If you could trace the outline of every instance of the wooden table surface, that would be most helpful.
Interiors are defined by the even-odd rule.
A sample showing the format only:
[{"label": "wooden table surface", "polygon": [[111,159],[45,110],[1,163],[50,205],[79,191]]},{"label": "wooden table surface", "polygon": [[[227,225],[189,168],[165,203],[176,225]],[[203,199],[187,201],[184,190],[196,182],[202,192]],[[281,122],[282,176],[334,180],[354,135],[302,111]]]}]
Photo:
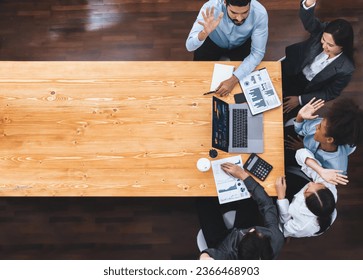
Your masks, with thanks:
[{"label": "wooden table surface", "polygon": [[[0,63],[0,196],[217,196],[212,171],[203,173],[197,170],[196,163],[199,158],[208,156],[211,145],[211,95],[203,96],[210,86],[214,62],[133,62],[4,62]],[[273,170],[262,185],[270,195],[276,195],[274,184],[277,176],[284,174],[282,111],[281,106],[264,114],[265,151],[261,156],[273,165]],[[259,67],[266,67],[281,98],[281,79],[280,62],[263,62]],[[219,151],[218,159],[234,155]],[[222,62],[238,66],[238,62]],[[249,155],[245,154],[241,156],[245,162]],[[231,94],[226,100],[233,103]],[[241,92],[238,85],[233,92]]]}]

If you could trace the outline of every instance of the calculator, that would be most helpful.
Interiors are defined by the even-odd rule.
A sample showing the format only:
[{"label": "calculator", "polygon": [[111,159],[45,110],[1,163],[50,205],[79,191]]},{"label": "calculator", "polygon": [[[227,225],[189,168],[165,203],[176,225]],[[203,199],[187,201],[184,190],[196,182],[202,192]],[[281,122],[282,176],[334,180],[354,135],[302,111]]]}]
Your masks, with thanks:
[{"label": "calculator", "polygon": [[264,181],[272,169],[272,166],[256,154],[252,153],[246,162],[243,167],[248,171],[259,179],[263,181]]}]

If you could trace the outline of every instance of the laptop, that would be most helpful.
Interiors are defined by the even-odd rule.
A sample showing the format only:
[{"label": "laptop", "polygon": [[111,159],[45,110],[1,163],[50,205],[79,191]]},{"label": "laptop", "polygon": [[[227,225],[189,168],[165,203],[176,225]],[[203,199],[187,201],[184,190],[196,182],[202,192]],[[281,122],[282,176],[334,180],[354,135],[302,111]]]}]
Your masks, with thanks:
[{"label": "laptop", "polygon": [[218,98],[213,95],[212,106],[212,147],[216,148],[229,153],[261,153],[264,151],[263,136],[263,114],[253,116],[247,104],[246,103],[238,104],[229,104]]}]

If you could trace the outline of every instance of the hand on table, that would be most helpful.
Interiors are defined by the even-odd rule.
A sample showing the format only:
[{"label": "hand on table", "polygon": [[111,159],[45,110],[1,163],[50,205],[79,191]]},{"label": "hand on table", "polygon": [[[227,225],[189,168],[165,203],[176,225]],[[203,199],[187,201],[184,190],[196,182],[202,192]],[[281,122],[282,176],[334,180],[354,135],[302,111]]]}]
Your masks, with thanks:
[{"label": "hand on table", "polygon": [[249,176],[247,172],[239,166],[235,164],[231,163],[223,163],[221,166],[222,170],[228,174],[236,178],[238,178],[244,180]]},{"label": "hand on table", "polygon": [[220,83],[220,84],[216,90],[216,94],[218,94],[221,96],[226,96],[230,93],[231,93],[234,88],[238,82],[239,81],[237,77],[233,75],[232,76],[232,77]]},{"label": "hand on table", "polygon": [[284,199],[286,195],[286,181],[284,176],[281,176],[277,178],[275,185],[277,194],[277,198],[280,199]]}]

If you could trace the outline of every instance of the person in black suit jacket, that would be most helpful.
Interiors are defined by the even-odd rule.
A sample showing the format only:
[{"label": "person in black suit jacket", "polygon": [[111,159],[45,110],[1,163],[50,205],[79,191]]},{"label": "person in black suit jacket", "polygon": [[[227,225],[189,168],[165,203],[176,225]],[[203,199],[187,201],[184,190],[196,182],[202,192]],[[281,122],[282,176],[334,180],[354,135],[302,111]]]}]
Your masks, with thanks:
[{"label": "person in black suit jacket", "polygon": [[316,0],[305,0],[301,2],[299,15],[305,29],[310,33],[310,37],[305,41],[286,47],[286,58],[282,63],[282,73],[284,104],[284,111],[285,119],[290,119],[285,116],[295,116],[300,107],[308,103],[313,97],[327,101],[331,100],[339,96],[342,90],[346,87],[350,80],[354,71],[353,46],[354,35],[352,27],[350,23],[343,19],[339,19],[326,23],[321,22],[314,15]]},{"label": "person in black suit jacket", "polygon": [[[247,260],[266,259],[276,259],[283,246],[284,242],[283,233],[279,230],[279,225],[277,209],[272,200],[265,191],[263,187],[242,168],[232,163],[223,163],[221,166],[222,170],[228,174],[243,181],[251,195],[251,198],[242,200],[226,204],[219,205],[217,197],[199,197],[197,201],[197,206],[198,214],[204,236],[209,248],[203,251],[200,256],[201,260],[209,259],[226,260],[230,260],[243,259]],[[233,208],[237,211],[233,229],[228,230],[225,225],[222,217],[222,213],[225,208]]]}]

